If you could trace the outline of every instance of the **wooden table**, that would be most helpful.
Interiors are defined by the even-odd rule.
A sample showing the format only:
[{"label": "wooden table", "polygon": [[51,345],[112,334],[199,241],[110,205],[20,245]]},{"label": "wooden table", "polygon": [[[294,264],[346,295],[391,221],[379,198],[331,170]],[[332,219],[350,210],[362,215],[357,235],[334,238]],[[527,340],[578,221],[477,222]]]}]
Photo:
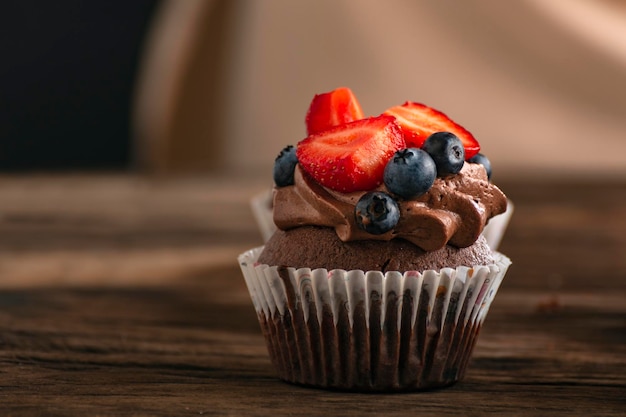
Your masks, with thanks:
[{"label": "wooden table", "polygon": [[325,415],[508,415],[611,416],[626,415],[626,182],[605,184],[537,181],[499,183],[516,204],[516,212],[501,248],[514,262],[489,313],[465,380],[452,387],[430,392],[389,395],[347,394],[292,386],[276,379],[235,256],[244,250],[262,243],[248,205],[248,198],[268,185],[257,181],[210,179],[152,180],[120,175],[43,177],[2,177],[0,186],[0,416],[225,415]]}]

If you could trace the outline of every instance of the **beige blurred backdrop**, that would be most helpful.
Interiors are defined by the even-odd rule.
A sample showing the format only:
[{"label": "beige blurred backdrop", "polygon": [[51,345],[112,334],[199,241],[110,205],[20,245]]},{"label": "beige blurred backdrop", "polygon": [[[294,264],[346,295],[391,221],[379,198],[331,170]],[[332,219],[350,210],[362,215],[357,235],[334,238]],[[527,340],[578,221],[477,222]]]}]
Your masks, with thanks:
[{"label": "beige blurred backdrop", "polygon": [[220,173],[270,177],[274,157],[283,146],[296,143],[305,137],[304,117],[312,96],[344,85],[352,88],[367,115],[377,115],[390,106],[409,100],[422,102],[442,110],[475,134],[494,167],[494,177],[513,177],[626,175],[626,1],[612,0],[468,0],[462,1],[368,0],[172,0],[164,2],[153,24],[145,50],[135,104],[135,152],[137,164],[146,171],[165,173]]}]

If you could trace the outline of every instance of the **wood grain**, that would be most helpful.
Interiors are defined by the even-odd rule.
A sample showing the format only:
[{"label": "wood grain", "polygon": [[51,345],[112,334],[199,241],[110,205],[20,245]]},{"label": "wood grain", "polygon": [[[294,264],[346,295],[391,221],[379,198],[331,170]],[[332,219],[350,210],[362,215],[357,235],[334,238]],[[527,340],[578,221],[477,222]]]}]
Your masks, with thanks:
[{"label": "wood grain", "polygon": [[[501,186],[516,203],[516,212],[501,249],[515,261],[485,322],[465,380],[449,388],[427,392],[390,395],[352,394],[304,388],[283,383],[275,377],[248,294],[232,254],[261,242],[247,207],[247,199],[260,184],[231,184],[212,180],[154,183],[135,178],[105,176],[93,178],[29,178],[0,180],[0,237],[0,415],[57,416],[292,415],[496,415],[617,416],[626,414],[626,185],[509,183]],[[71,270],[72,261],[90,269]],[[64,272],[75,274],[71,280],[64,280]],[[45,269],[32,265],[45,260]]]}]

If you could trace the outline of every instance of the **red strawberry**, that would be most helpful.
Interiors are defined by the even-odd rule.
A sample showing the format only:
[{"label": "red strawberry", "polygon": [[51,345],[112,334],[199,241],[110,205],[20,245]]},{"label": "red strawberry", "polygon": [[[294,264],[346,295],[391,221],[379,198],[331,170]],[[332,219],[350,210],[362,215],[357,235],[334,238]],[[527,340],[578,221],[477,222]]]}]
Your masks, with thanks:
[{"label": "red strawberry", "polygon": [[306,116],[306,120],[307,134],[310,135],[346,123],[364,118],[363,112],[359,103],[353,93],[349,88],[342,87],[326,93],[315,95],[311,103]]},{"label": "red strawberry", "polygon": [[439,111],[422,104],[408,101],[402,105],[389,108],[383,114],[391,115],[395,117],[403,132],[407,147],[414,147],[421,148],[425,140],[433,133],[443,131],[449,132],[455,134],[463,143],[465,150],[465,158],[469,159],[480,151],[480,145],[471,133],[464,128],[453,121],[443,113]]},{"label": "red strawberry", "polygon": [[363,119],[338,126],[310,136],[298,143],[296,153],[300,166],[319,183],[331,189],[342,192],[349,192],[373,189],[381,183],[385,166],[395,152],[406,147],[401,130],[393,117],[385,115]]}]

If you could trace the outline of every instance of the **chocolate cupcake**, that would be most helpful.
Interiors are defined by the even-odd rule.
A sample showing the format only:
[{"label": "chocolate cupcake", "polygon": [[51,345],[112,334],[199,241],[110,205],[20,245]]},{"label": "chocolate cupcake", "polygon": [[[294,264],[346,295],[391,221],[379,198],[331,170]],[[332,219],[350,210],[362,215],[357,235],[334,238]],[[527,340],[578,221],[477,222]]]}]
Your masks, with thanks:
[{"label": "chocolate cupcake", "polygon": [[471,134],[442,113],[423,105],[410,102],[391,108],[379,117],[365,118],[353,94],[346,88],[315,96],[307,114],[307,138],[280,153],[274,169],[273,219],[277,229],[264,246],[240,255],[239,262],[263,331],[272,362],[282,380],[307,386],[355,391],[410,391],[447,386],[462,378],[485,316],[511,261],[491,248],[481,233],[491,218],[506,212],[507,197],[490,181],[484,157],[471,159],[479,152],[479,144]]}]

